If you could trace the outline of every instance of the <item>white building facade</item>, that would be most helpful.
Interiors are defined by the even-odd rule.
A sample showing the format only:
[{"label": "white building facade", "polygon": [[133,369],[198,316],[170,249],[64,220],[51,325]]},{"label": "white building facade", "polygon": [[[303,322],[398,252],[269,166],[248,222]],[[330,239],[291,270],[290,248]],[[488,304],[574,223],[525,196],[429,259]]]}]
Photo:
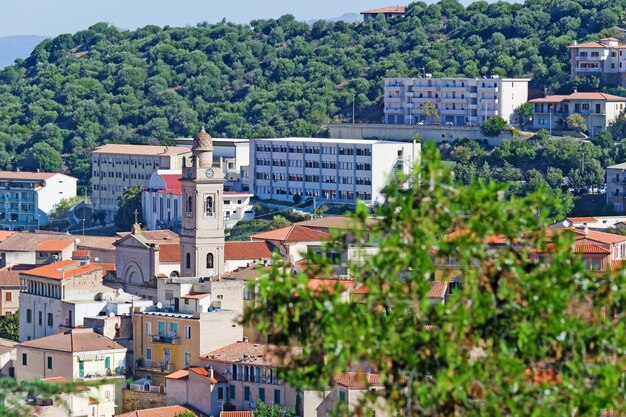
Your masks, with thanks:
[{"label": "white building facade", "polygon": [[[142,194],[143,226],[149,230],[168,229],[176,232],[180,232],[182,217],[182,203],[181,170],[158,170],[152,174],[148,188]],[[224,221],[227,228],[233,227],[239,220],[249,220],[254,218],[253,205],[251,201],[252,193],[237,191],[223,191],[224,207]]]},{"label": "white building facade", "polygon": [[575,43],[569,46],[571,57],[571,78],[577,77],[598,76],[603,83],[612,84],[626,85],[626,45],[619,43],[618,39],[614,38],[604,38],[597,41],[586,42],[579,44]]},{"label": "white building facade", "polygon": [[92,152],[92,188],[93,208],[95,212],[103,212],[107,221],[111,221],[118,208],[118,197],[128,188],[134,186],[148,187],[152,172],[161,169],[181,169],[184,157],[188,157],[192,154],[188,148],[179,147],[136,145],[108,144],[100,147]]},{"label": "white building facade", "polygon": [[0,171],[0,227],[5,230],[35,230],[42,226],[49,224],[49,214],[53,207],[62,199],[76,197],[77,178],[58,173]]},{"label": "white building facade", "polygon": [[[389,124],[418,124],[467,125],[478,126],[491,117],[500,116],[508,122],[513,122],[514,110],[528,101],[528,84],[531,79],[519,78],[500,78],[493,76],[489,78],[384,78],[384,123]],[[428,101],[436,109],[438,117],[429,114],[423,107]]]},{"label": "white building facade", "polygon": [[304,201],[308,198],[341,204],[355,204],[357,198],[369,203],[383,199],[380,192],[386,182],[388,176],[397,169],[408,173],[414,162],[419,160],[420,145],[415,143],[351,139],[287,138],[279,139],[254,139],[250,149],[250,177],[251,189],[258,198],[280,200],[288,202]]}]

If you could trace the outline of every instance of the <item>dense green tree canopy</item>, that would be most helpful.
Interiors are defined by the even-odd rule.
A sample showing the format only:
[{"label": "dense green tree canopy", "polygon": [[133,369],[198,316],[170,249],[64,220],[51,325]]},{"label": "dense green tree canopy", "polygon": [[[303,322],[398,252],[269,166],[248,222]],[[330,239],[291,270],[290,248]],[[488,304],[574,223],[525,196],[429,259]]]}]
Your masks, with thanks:
[{"label": "dense green tree canopy", "polygon": [[310,26],[289,15],[276,19],[252,21],[248,26],[223,22],[183,28],[148,26],[129,32],[101,22],[79,33],[62,35],[39,44],[30,57],[0,72],[0,168],[63,169],[87,182],[89,178],[89,152],[97,145],[107,142],[144,143],[170,143],[174,137],[192,135],[202,121],[214,136],[265,137],[277,135],[310,136],[329,120],[351,118],[353,94],[357,109],[357,119],[378,121],[382,119],[382,78],[386,76],[416,76],[424,72],[439,76],[480,76],[490,74],[533,77],[533,87],[561,87],[568,82],[569,53],[566,47],[574,41],[618,34],[615,26],[622,24],[626,0],[573,0],[565,2],[546,0],[526,0],[524,4],[476,2],[465,8],[454,0],[442,0],[439,4],[410,3],[405,19],[377,19],[357,24],[318,22]]},{"label": "dense green tree canopy", "polygon": [[[263,328],[272,333],[273,342],[285,347],[297,342],[304,351],[285,355],[286,380],[297,387],[325,388],[344,372],[353,371],[369,389],[363,373],[374,370],[380,374],[380,385],[370,390],[358,407],[385,406],[390,415],[415,416],[575,416],[624,415],[624,397],[626,333],[621,319],[626,305],[625,276],[622,271],[590,271],[574,250],[571,230],[547,232],[551,214],[560,203],[540,189],[522,198],[507,197],[506,185],[475,181],[464,187],[440,163],[437,153],[428,144],[421,169],[409,175],[400,175],[385,188],[386,203],[378,208],[373,222],[364,204],[358,207],[351,230],[337,232],[321,253],[308,253],[308,270],[294,275],[277,256],[270,273],[255,282],[261,303],[246,314],[246,320],[264,320]],[[332,290],[315,289],[306,283],[309,277],[332,273],[334,254],[345,250],[370,250],[373,243],[379,252],[347,264],[355,284],[367,288],[347,301],[339,284]],[[432,281],[450,279],[454,271],[460,274],[460,285],[442,302],[433,302],[429,295]],[[355,410],[341,415],[372,415]]]}]

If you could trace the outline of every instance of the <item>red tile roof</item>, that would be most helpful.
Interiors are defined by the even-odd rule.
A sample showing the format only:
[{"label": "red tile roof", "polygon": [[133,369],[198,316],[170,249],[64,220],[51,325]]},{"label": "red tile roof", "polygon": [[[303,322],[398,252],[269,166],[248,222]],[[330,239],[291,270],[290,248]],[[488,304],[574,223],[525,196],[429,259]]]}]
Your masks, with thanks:
[{"label": "red tile roof", "polygon": [[182,185],[181,181],[182,175],[180,174],[162,174],[158,175],[163,179],[166,187],[166,191],[177,194],[182,193]]},{"label": "red tile roof", "polygon": [[598,100],[612,102],[626,102],[626,97],[623,97],[604,93],[596,92],[576,92],[566,96],[560,95],[551,96],[529,100],[529,102],[536,103],[552,103],[564,101],[575,100]]},{"label": "red tile roof", "polygon": [[272,253],[266,242],[252,241],[228,241],[230,242],[225,242],[224,255],[225,260],[234,260],[257,259],[271,259]]},{"label": "red tile roof", "polygon": [[14,232],[10,231],[6,231],[0,230],[0,242],[11,236]]},{"label": "red tile roof", "polygon": [[406,6],[388,6],[382,8],[366,10],[367,11],[361,11],[360,14],[382,14],[380,13],[387,14],[405,14],[406,12]]},{"label": "red tile roof", "polygon": [[350,292],[352,293],[350,294],[367,294],[369,293],[369,289],[367,286],[363,285]]},{"label": "red tile roof", "polygon": [[297,225],[292,225],[287,227],[257,234],[251,236],[251,239],[264,240],[270,240],[284,242],[318,241],[326,239],[330,237],[330,234],[318,231]]},{"label": "red tile roof", "polygon": [[205,359],[226,363],[237,363],[252,364],[260,366],[264,366],[277,367],[283,364],[284,353],[287,357],[290,355],[300,355],[303,349],[296,347],[292,347],[286,352],[283,347],[267,344],[257,344],[246,342],[237,342],[200,356]]},{"label": "red tile roof", "polygon": [[554,384],[562,382],[562,378],[561,377],[556,370],[548,369],[538,369],[534,370],[528,369],[526,371],[526,375],[531,378],[532,383],[536,385],[547,384]]},{"label": "red tile roof", "polygon": [[5,180],[43,181],[44,181],[56,175],[65,175],[51,172],[44,172],[10,171],[0,171],[0,181]]},{"label": "red tile roof", "polygon": [[164,377],[170,379],[174,379],[179,380],[188,378],[190,372],[192,372],[203,377],[208,380],[213,384],[216,384],[220,382],[227,382],[229,381],[218,372],[214,370],[213,378],[209,378],[209,372],[206,368],[202,367],[189,367],[182,370],[176,371]]},{"label": "red tile roof", "polygon": [[184,295],[180,298],[187,299],[201,299],[210,296],[210,293],[189,293],[191,294]]},{"label": "red tile roof", "polygon": [[430,283],[430,288],[428,293],[428,297],[431,298],[441,298],[441,299],[445,298],[447,291],[448,287],[448,283],[445,281],[434,281]]},{"label": "red tile roof", "polygon": [[611,250],[594,244],[586,243],[576,243],[574,250],[575,253],[588,254],[610,254]]},{"label": "red tile roof", "polygon": [[368,386],[377,385],[381,384],[379,374],[360,372],[349,372],[338,375],[335,379],[335,383],[343,386],[349,388],[365,388]]},{"label": "red tile roof", "polygon": [[592,222],[596,222],[598,221],[596,218],[592,217],[569,217],[565,219],[568,220],[574,223],[581,223]]},{"label": "red tile roof", "polygon": [[62,333],[57,333],[53,335],[39,338],[17,344],[16,347],[22,347],[69,352],[87,352],[103,350],[122,350],[126,351],[126,348],[109,338],[94,332],[93,329],[79,329],[72,329]]},{"label": "red tile roof", "polygon": [[220,416],[221,417],[254,417],[254,415],[253,411],[221,411]]},{"label": "red tile roof", "polygon": [[10,270],[4,269],[0,271],[0,287],[11,286],[20,286],[20,271],[16,270]]},{"label": "red tile roof", "polygon": [[163,262],[180,262],[180,244],[174,243],[168,243],[164,244],[159,244],[159,260]]},{"label": "red tile roof", "polygon": [[109,269],[110,265],[106,264],[89,264],[81,266],[79,262],[72,260],[64,260],[25,271],[22,274],[27,275],[60,280],[95,271],[100,270],[104,272]]},{"label": "red tile roof", "polygon": [[606,244],[611,244],[623,242],[626,242],[626,236],[624,236],[603,232],[601,232],[589,229],[588,230],[574,229],[575,235],[575,240],[587,239],[590,240]]},{"label": "red tile roof", "polygon": [[43,242],[36,247],[36,251],[45,252],[59,252],[64,250],[75,243],[73,240],[49,240],[44,242]]},{"label": "red tile roof", "polygon": [[328,279],[310,278],[307,282],[309,288],[315,291],[321,291],[325,290],[329,292],[333,292],[338,284],[344,292],[358,284],[354,281],[350,280],[332,279]]}]

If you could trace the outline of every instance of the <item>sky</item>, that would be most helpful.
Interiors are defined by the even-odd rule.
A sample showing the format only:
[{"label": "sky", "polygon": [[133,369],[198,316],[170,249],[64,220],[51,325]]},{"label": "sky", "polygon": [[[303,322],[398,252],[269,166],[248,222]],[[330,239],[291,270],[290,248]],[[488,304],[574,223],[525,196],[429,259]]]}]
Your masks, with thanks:
[{"label": "sky", "polygon": [[35,35],[54,36],[64,33],[73,33],[87,28],[97,22],[108,22],[125,29],[133,29],[150,24],[177,26],[194,25],[199,22],[206,21],[211,23],[219,21],[223,18],[238,23],[247,23],[252,19],[278,17],[284,14],[292,14],[300,20],[337,17],[348,12],[353,12],[395,4],[392,0],[229,0],[225,1],[217,0],[3,0],[0,15],[0,37],[16,35]]}]

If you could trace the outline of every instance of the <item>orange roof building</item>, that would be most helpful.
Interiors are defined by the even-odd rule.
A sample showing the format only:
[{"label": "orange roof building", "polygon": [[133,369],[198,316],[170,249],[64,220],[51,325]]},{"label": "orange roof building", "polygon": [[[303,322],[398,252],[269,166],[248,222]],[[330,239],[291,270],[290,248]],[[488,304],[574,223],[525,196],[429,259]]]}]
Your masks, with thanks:
[{"label": "orange roof building", "polygon": [[397,6],[390,6],[379,8],[362,11],[359,13],[363,15],[364,21],[375,19],[377,15],[382,15],[386,17],[404,17],[406,13],[406,6],[395,5]]},{"label": "orange roof building", "polygon": [[570,66],[571,66],[570,74],[572,78],[580,76],[599,76],[603,83],[618,84],[624,86],[626,82],[624,75],[626,71],[622,64],[623,56],[623,52],[626,48],[626,44],[621,44],[619,39],[611,37],[607,37],[597,40],[593,40],[580,43],[576,42],[572,45],[568,46],[571,56]]},{"label": "orange roof building", "polygon": [[300,242],[322,241],[329,238],[330,234],[298,225],[293,225],[283,228],[256,234],[250,236],[253,241],[267,241],[279,243]]},{"label": "orange roof building", "polygon": [[575,113],[583,116],[585,124],[592,136],[607,129],[610,123],[616,119],[626,106],[626,97],[619,96],[598,92],[575,92],[569,95],[550,96],[529,100],[533,105],[533,127],[540,129],[568,130],[567,121],[568,116]]}]

